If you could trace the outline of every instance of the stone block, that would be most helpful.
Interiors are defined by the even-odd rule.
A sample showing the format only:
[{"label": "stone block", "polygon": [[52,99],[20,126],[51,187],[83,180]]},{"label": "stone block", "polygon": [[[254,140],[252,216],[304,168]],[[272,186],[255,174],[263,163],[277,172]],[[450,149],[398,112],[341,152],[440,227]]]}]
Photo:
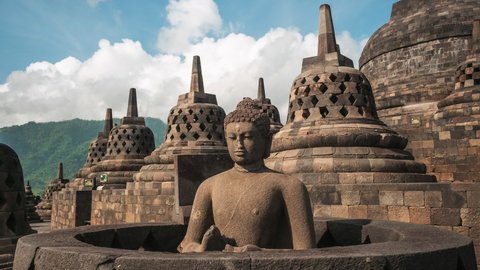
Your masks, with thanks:
[{"label": "stone block", "polygon": [[387,206],[375,205],[368,205],[367,208],[367,218],[374,220],[388,220],[388,213]]},{"label": "stone block", "polygon": [[377,191],[360,191],[360,204],[365,205],[378,205],[379,203],[379,192]]},{"label": "stone block", "polygon": [[409,208],[406,206],[389,206],[387,207],[388,215],[388,219],[390,220],[404,222],[410,222],[409,213]]},{"label": "stone block", "polygon": [[461,225],[461,221],[460,210],[459,208],[431,208],[430,216],[431,222],[431,224],[435,225],[448,226],[457,226]]},{"label": "stone block", "polygon": [[399,206],[404,204],[403,191],[379,191],[379,201],[380,205],[395,205]]},{"label": "stone block", "polygon": [[315,205],[314,210],[314,214],[313,212],[314,217],[331,217],[331,207],[328,205]]},{"label": "stone block", "polygon": [[430,207],[442,207],[442,192],[440,191],[425,191],[425,206]]},{"label": "stone block", "polygon": [[470,207],[480,207],[480,191],[468,191],[466,192],[467,198],[467,206]]},{"label": "stone block", "polygon": [[344,205],[331,205],[331,217],[348,218],[348,206]]},{"label": "stone block", "polygon": [[424,191],[405,191],[404,194],[404,205],[409,206],[424,206],[425,204],[425,200]]},{"label": "stone block", "polygon": [[409,207],[409,211],[410,221],[411,223],[424,224],[431,224],[430,215],[430,208],[424,207]]},{"label": "stone block", "polygon": [[354,218],[363,219],[367,218],[367,206],[365,205],[350,205],[352,206],[348,206],[348,217],[350,218]]},{"label": "stone block", "polygon": [[360,191],[345,191],[341,193],[341,199],[342,205],[359,205],[360,203]]},{"label": "stone block", "polygon": [[460,211],[462,223],[462,226],[469,226],[469,227],[473,226],[480,225],[480,208],[461,208]]},{"label": "stone block", "polygon": [[455,192],[455,191],[448,190],[442,192],[442,203],[443,207],[450,208],[455,208],[466,207],[467,203],[466,192],[462,191]]}]

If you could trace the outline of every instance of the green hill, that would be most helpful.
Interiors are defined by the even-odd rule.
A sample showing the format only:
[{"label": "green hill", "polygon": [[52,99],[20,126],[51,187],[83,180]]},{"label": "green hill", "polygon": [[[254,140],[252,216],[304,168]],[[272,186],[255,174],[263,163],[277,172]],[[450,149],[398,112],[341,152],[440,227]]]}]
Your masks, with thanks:
[{"label": "green hill", "polygon": [[[89,143],[97,137],[98,132],[103,130],[103,120],[88,120],[74,119],[66,121],[41,123],[30,122],[25,125],[0,128],[0,142],[8,145],[16,151],[20,159],[22,164],[25,181],[29,181],[35,194],[40,195],[43,191],[47,183],[56,176],[58,162],[63,162],[64,166],[64,177],[72,179],[75,173],[82,167],[85,162]],[[146,125],[153,131],[155,138],[155,142],[157,146],[162,142],[165,134],[166,126],[161,120],[153,118],[146,118]],[[114,119],[114,123],[119,123],[119,119]]]}]

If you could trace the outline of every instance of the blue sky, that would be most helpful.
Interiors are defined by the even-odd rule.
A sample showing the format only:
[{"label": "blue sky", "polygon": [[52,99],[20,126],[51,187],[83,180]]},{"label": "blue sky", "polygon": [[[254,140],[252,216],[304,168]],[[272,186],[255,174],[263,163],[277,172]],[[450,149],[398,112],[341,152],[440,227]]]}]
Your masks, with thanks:
[{"label": "blue sky", "polygon": [[[166,95],[162,91],[172,92],[170,97],[159,102],[149,102],[142,112],[163,119],[171,106],[175,105],[176,96],[182,92],[189,79],[188,72],[192,54],[199,54],[217,69],[222,64],[223,73],[212,70],[205,72],[218,77],[209,86],[224,88],[227,94],[234,92],[240,86],[250,88],[257,76],[266,76],[266,83],[282,89],[278,96],[271,96],[282,107],[290,82],[286,83],[267,65],[282,65],[282,71],[289,81],[295,77],[302,59],[312,55],[318,24],[318,9],[320,4],[327,3],[331,5],[337,38],[345,54],[355,60],[359,57],[363,45],[375,30],[388,21],[394,0],[332,0],[328,1],[298,0],[156,0],[75,0],[18,0],[0,2],[0,98],[14,103],[23,102],[32,111],[22,112],[8,106],[0,107],[0,117],[9,116],[9,122],[0,122],[0,126],[23,123],[31,120],[36,121],[62,120],[76,117],[83,118],[100,118],[104,109],[98,109],[99,113],[86,113],[83,109],[87,103],[94,108],[104,106],[114,107],[114,112],[122,113],[123,98],[110,97],[111,92],[119,88],[139,87],[148,98]],[[243,67],[245,71],[245,85],[227,86],[220,79],[233,78],[236,71],[241,72]],[[69,111],[61,111],[56,114],[45,114],[43,109],[83,99],[83,104],[71,104]],[[85,98],[81,93],[98,93],[103,92],[102,101]],[[225,105],[227,111],[236,101],[218,97]],[[121,72],[125,73],[116,84],[111,81]],[[132,65],[132,72],[127,67],[118,70],[119,64]],[[61,95],[74,95],[76,99],[62,99]],[[159,63],[168,64],[172,67],[158,67]],[[252,57],[234,56],[238,52]],[[160,88],[178,87],[174,91]],[[283,65],[294,66],[287,70]],[[297,43],[298,49],[290,47]],[[34,96],[25,100],[26,95]],[[277,58],[284,58],[279,63]]]}]

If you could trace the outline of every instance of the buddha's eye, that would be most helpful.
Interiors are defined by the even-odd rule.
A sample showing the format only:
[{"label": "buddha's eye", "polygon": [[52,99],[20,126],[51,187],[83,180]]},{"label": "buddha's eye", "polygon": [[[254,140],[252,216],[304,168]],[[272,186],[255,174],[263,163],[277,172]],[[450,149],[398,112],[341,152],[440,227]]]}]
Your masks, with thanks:
[{"label": "buddha's eye", "polygon": [[228,134],[227,138],[230,139],[235,140],[236,139],[236,135],[234,134]]}]

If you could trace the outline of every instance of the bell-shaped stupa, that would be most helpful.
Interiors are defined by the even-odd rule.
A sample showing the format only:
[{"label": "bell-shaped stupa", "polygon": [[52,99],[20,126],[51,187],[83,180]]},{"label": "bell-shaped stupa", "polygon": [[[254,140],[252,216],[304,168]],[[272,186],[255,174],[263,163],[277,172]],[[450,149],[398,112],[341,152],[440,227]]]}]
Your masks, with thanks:
[{"label": "bell-shaped stupa", "polygon": [[98,178],[97,185],[103,186],[103,189],[122,188],[126,188],[126,183],[133,181],[133,176],[144,164],[144,158],[154,150],[155,146],[153,133],[150,128],[146,127],[144,118],[138,116],[136,89],[131,87],[130,91],[127,112],[127,116],[123,117],[119,126],[113,127],[109,133],[106,152],[102,160],[91,168],[92,173]]},{"label": "bell-shaped stupa", "polygon": [[167,122],[167,130],[164,142],[149,156],[144,159],[146,164],[135,176],[135,181],[154,181],[158,182],[173,181],[175,172],[174,163],[174,155],[185,154],[222,154],[228,152],[226,146],[224,135],[223,124],[225,113],[223,109],[217,105],[216,95],[205,93],[204,88],[200,57],[194,55],[192,69],[190,91],[179,96],[177,104],[170,111]]},{"label": "bell-shaped stupa", "polygon": [[443,119],[447,120],[442,125],[457,125],[474,124],[478,125],[480,120],[480,20],[475,20],[473,26],[471,48],[471,53],[465,58],[467,59],[457,67],[454,78],[455,86],[453,92],[443,100],[438,103],[438,110],[434,117],[436,121]]},{"label": "bell-shaped stupa", "polygon": [[103,131],[98,133],[98,135],[96,139],[90,142],[86,159],[84,166],[76,173],[75,178],[72,182],[68,184],[68,187],[73,188],[80,190],[92,188],[85,186],[85,180],[88,178],[92,179],[97,177],[96,173],[92,173],[92,167],[94,166],[102,160],[106,154],[108,140],[109,134],[113,126],[112,109],[108,108],[106,112],[104,123],[104,127]]},{"label": "bell-shaped stupa", "polygon": [[404,149],[408,140],[388,127],[378,118],[371,87],[366,77],[358,70],[353,68],[353,62],[341,54],[337,44],[329,5],[321,5],[320,10],[320,28],[318,40],[318,56],[303,59],[302,73],[295,78],[290,94],[287,124],[274,136],[271,155],[266,165],[275,170],[295,175],[301,179],[313,184],[330,183],[384,182],[423,182],[436,181],[433,176],[425,175],[425,165],[415,161],[412,155]]},{"label": "bell-shaped stupa", "polygon": [[68,179],[64,179],[63,170],[63,163],[60,162],[58,165],[57,177],[49,182],[47,185],[42,198],[42,201],[36,206],[38,215],[44,220],[50,220],[51,218],[53,200],[53,192],[58,191],[64,188],[69,181]]},{"label": "bell-shaped stupa", "polygon": [[17,241],[21,236],[34,233],[27,221],[25,205],[25,195],[23,173],[19,158],[13,149],[4,144],[0,144],[0,268],[5,269],[11,269]]},{"label": "bell-shaped stupa", "polygon": [[438,110],[434,116],[434,128],[438,133],[438,140],[434,154],[433,172],[441,174],[448,167],[450,171],[447,181],[472,182],[479,182],[480,170],[478,166],[480,160],[478,154],[480,147],[477,142],[480,138],[478,131],[480,128],[480,20],[473,21],[473,28],[471,44],[471,51],[464,62],[459,64],[454,76],[455,87],[451,94],[437,104]]},{"label": "bell-shaped stupa", "polygon": [[37,199],[33,193],[29,181],[27,181],[27,185],[25,187],[25,210],[28,222],[30,223],[35,222],[40,222],[41,218],[40,217],[36,211]]},{"label": "bell-shaped stupa", "polygon": [[269,98],[266,98],[265,91],[264,80],[263,78],[259,78],[258,89],[258,93],[256,101],[261,105],[262,109],[262,111],[268,115],[270,119],[270,133],[273,134],[277,133],[282,127],[283,126],[281,123],[279,112],[276,106],[274,106]]}]

